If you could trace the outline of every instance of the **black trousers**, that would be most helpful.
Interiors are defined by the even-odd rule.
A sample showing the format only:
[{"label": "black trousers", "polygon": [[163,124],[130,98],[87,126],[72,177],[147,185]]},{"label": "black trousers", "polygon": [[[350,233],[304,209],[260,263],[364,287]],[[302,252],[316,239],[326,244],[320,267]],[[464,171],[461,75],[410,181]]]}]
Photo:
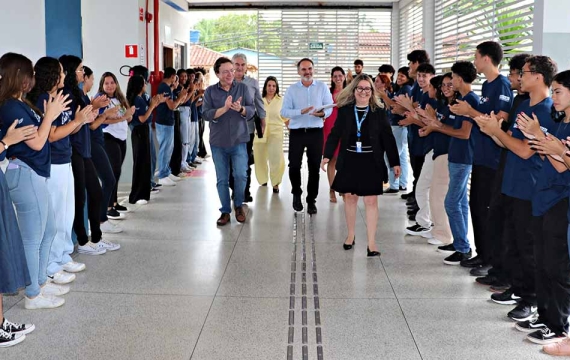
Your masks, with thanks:
[{"label": "black trousers", "polygon": [[120,179],[122,167],[126,154],[127,146],[126,140],[120,140],[109,134],[105,133],[104,135],[105,139],[105,150],[109,159],[113,172],[115,179],[115,185],[112,192],[111,197],[108,203],[108,207],[113,207],[117,202],[117,198],[118,184]]},{"label": "black trousers", "polygon": [[413,182],[412,196],[415,197],[416,186],[420,176],[423,165],[425,161],[425,155],[418,156],[414,155],[410,155],[410,166],[411,164],[414,179]]},{"label": "black trousers", "polygon": [[173,139],[174,143],[173,150],[169,164],[171,171],[172,175],[177,175],[181,173],[182,153],[181,155],[182,149],[182,141],[180,131],[180,112],[175,110],[174,115],[175,122],[174,123],[174,137]]},{"label": "black trousers", "polygon": [[107,213],[107,209],[116,185],[115,175],[114,174],[107,154],[103,146],[92,140],[91,145],[92,160],[96,170],[97,175],[101,182],[102,193],[102,197],[100,209],[100,222],[104,222],[108,221]]},{"label": "black trousers", "polygon": [[492,240],[489,229],[489,220],[494,220],[489,218],[489,211],[494,182],[496,174],[496,170],[484,166],[474,165],[472,169],[471,180],[471,184],[469,202],[474,234],[474,240],[477,253],[486,263],[489,263],[492,255]]},{"label": "black trousers", "polygon": [[536,274],[536,284],[538,303],[538,311],[541,318],[553,332],[560,334],[568,332],[568,318],[570,314],[570,260],[568,244],[568,221],[567,217],[568,207],[568,198],[565,198],[552,207],[547,213],[540,217],[536,217],[534,229],[535,237],[535,252],[537,269]]},{"label": "black trousers", "polygon": [[[252,171],[250,166],[254,164],[253,149],[253,143],[255,134],[250,134],[250,139],[247,144],[248,163],[247,174],[247,178],[246,185],[244,193],[244,198],[251,196],[250,188],[251,182],[251,175]],[[234,185],[233,168],[230,160],[229,186],[233,194]]]},{"label": "black trousers", "polygon": [[531,201],[518,199],[503,195],[503,204],[508,211],[505,218],[505,227],[506,235],[504,238],[505,264],[505,268],[512,290],[525,301],[533,305],[537,304],[535,280],[536,268],[532,208]]},{"label": "black trousers", "polygon": [[74,149],[72,149],[72,162],[71,162],[74,179],[75,209],[75,216],[73,225],[73,229],[76,234],[79,245],[84,246],[89,240],[84,221],[84,209],[86,198],[85,192],[87,192],[88,215],[91,231],[91,241],[96,244],[101,240],[102,234],[100,227],[100,215],[102,192],[95,168],[91,159],[84,158]]},{"label": "black trousers", "polygon": [[199,139],[198,156],[202,158],[204,158],[207,154],[206,148],[204,143],[203,136],[205,128],[205,121],[202,117],[199,120]]},{"label": "black trousers", "polygon": [[488,234],[491,245],[491,249],[488,262],[492,267],[489,271],[489,275],[495,276],[500,280],[504,282],[509,282],[506,277],[504,268],[505,254],[505,248],[504,239],[507,234],[504,227],[506,212],[510,210],[505,208],[501,192],[504,169],[508,152],[506,149],[502,149],[498,169],[496,173],[493,185],[491,189],[491,200],[489,205],[488,224]]},{"label": "black trousers", "polygon": [[131,138],[133,158],[133,171],[131,191],[129,198],[129,203],[133,204],[140,200],[150,200],[151,183],[148,180],[151,175],[150,152],[150,141],[149,137],[150,130],[148,124],[142,124],[133,128],[131,134]]},{"label": "black trousers", "polygon": [[308,129],[291,129],[289,139],[289,152],[288,156],[289,162],[289,177],[291,182],[293,195],[300,195],[303,193],[301,185],[301,171],[303,156],[306,148],[309,175],[308,177],[307,194],[306,199],[307,203],[315,203],[318,195],[319,188],[320,168],[320,164],[322,156],[323,146],[323,132],[322,128],[312,128]]}]

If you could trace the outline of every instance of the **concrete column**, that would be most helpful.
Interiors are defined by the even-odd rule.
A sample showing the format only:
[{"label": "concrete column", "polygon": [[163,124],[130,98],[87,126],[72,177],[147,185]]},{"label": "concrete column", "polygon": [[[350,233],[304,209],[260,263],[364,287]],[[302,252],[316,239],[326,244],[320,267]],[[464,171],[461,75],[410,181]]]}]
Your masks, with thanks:
[{"label": "concrete column", "polygon": [[534,12],[533,53],[536,54],[546,55],[552,58],[558,65],[559,71],[570,69],[570,53],[566,45],[570,43],[570,1],[566,0],[535,0]]},{"label": "concrete column", "polygon": [[398,4],[394,4],[392,8],[392,17],[391,21],[392,25],[391,38],[391,63],[393,67],[397,70],[401,65],[399,60],[400,28],[400,10]]},{"label": "concrete column", "polygon": [[422,24],[423,29],[424,49],[426,50],[433,62],[435,45],[434,47],[435,29],[435,0],[423,0],[422,5],[423,9]]}]

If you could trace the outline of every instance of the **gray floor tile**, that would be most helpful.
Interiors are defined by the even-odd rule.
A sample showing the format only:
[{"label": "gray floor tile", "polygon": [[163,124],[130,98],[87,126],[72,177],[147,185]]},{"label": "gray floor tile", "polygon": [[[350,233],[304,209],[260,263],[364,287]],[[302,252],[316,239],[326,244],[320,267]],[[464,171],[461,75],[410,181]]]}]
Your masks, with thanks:
[{"label": "gray floor tile", "polygon": [[17,304],[19,302],[24,299],[23,298],[23,291],[22,291],[17,294],[4,295],[2,298],[3,298],[2,303],[4,311],[6,311]]},{"label": "gray floor tile", "polygon": [[524,334],[518,331],[513,327],[514,323],[506,318],[506,314],[512,307],[493,304],[485,301],[464,299],[402,299],[400,303],[407,321],[417,343],[424,360],[449,359],[484,360],[493,360],[507,358],[521,360],[547,359],[552,358],[541,352],[541,347],[524,340]]},{"label": "gray floor tile", "polygon": [[208,242],[204,241],[196,242],[178,242],[158,240],[141,240],[123,239],[121,242],[122,248],[118,251],[97,256],[79,255],[75,260],[87,264],[87,271],[78,275],[72,289],[78,291],[88,291],[118,293],[199,295],[214,295],[218,287],[232,251],[235,244],[224,242]]},{"label": "gray floor tile", "polygon": [[357,359],[361,360],[372,359],[408,360],[421,359],[397,302],[390,299],[322,299],[322,322],[324,359],[333,360]]},{"label": "gray floor tile", "polygon": [[187,360],[196,342],[212,301],[212,297],[197,297],[97,294],[76,292],[66,295],[66,303],[63,307],[52,310],[26,310],[21,306],[14,307],[5,315],[16,321],[25,321],[35,323],[36,330],[28,335],[23,344],[7,349],[1,349],[0,358],[14,358],[43,360],[66,359],[174,359]]},{"label": "gray floor tile", "polygon": [[241,360],[246,359],[251,360],[286,359],[288,299],[271,299],[231,298],[217,297],[214,302],[191,360]]}]

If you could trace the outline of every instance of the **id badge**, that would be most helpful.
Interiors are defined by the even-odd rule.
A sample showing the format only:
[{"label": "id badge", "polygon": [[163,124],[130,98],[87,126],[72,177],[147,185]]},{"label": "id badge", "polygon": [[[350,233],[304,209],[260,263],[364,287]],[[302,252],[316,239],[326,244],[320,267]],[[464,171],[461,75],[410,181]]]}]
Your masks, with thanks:
[{"label": "id badge", "polygon": [[358,141],[356,143],[356,151],[357,153],[361,153],[362,151],[362,142]]}]

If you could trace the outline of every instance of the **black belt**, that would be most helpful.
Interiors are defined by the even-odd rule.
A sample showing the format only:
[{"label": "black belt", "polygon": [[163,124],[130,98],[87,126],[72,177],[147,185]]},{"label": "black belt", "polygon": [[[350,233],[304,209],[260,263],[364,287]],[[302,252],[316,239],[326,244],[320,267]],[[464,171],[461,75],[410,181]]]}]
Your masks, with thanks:
[{"label": "black belt", "polygon": [[323,128],[321,127],[310,127],[308,128],[304,128],[290,129],[291,132],[307,132],[318,131],[322,131]]}]

